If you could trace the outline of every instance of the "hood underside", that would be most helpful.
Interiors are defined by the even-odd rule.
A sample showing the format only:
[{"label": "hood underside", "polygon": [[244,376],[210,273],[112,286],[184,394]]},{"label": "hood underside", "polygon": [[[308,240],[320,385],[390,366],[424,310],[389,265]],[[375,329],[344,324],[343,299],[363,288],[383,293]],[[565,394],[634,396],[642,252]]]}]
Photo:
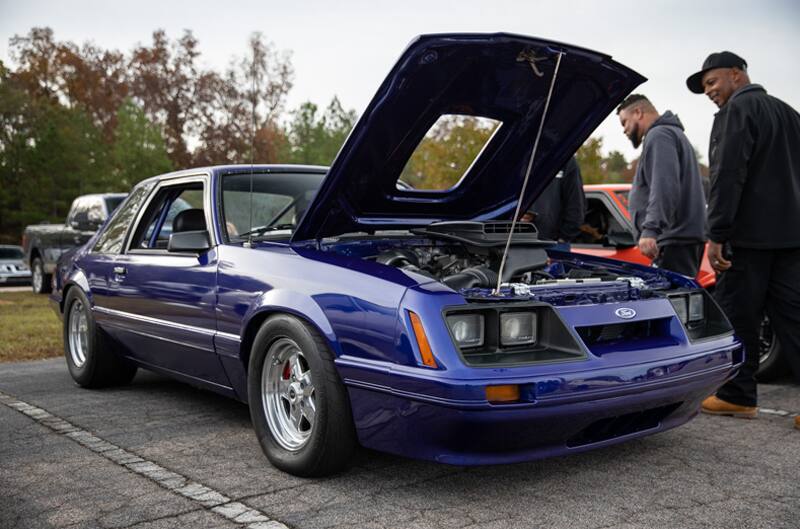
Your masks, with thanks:
[{"label": "hood underside", "polygon": [[[454,34],[421,36],[410,44],[388,75],[340,151],[320,189],[293,236],[293,241],[329,237],[345,233],[414,228],[440,221],[506,219],[511,217],[518,199],[559,54],[563,53],[523,205],[529,205],[582,143],[623,98],[646,79],[600,53],[560,43],[507,34]],[[399,176],[420,141],[441,116],[453,114],[489,118],[502,123],[457,186],[445,191],[425,191],[397,187]]]}]

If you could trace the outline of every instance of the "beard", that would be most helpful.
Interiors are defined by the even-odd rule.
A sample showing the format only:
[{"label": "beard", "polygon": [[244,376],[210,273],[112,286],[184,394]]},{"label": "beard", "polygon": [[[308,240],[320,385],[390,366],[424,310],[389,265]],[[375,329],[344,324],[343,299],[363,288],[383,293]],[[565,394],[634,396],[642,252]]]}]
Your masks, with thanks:
[{"label": "beard", "polygon": [[634,149],[637,149],[641,143],[641,138],[639,134],[639,127],[637,123],[632,130],[630,134],[627,135],[632,144]]}]

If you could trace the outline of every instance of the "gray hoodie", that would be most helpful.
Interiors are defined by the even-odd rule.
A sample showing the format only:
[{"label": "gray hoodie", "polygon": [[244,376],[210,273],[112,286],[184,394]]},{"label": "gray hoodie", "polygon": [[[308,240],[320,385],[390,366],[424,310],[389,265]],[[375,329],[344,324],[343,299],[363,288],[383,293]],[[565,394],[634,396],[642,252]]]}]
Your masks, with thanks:
[{"label": "gray hoodie", "polygon": [[667,110],[652,125],[644,137],[642,150],[629,197],[629,207],[638,237],[655,237],[659,246],[696,243],[705,241],[706,212],[703,188],[698,164],[693,147],[684,133],[682,124],[676,115]]}]

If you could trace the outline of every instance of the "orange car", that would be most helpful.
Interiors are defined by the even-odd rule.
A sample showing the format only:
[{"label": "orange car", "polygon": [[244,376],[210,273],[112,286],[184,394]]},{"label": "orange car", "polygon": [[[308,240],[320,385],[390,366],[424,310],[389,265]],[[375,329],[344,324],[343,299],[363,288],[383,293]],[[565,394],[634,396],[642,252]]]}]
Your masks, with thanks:
[{"label": "orange car", "polygon": [[[628,196],[631,188],[631,184],[584,185],[586,200],[586,217],[579,236],[572,244],[572,251],[582,253],[646,265],[650,265],[652,261],[639,251],[628,206]],[[761,326],[760,345],[760,364],[757,376],[759,380],[765,381],[774,379],[788,372],[788,367],[781,355],[780,345],[773,333],[766,316]],[[709,262],[705,251],[700,269],[695,279],[704,288],[713,290],[716,280],[716,274]]]}]

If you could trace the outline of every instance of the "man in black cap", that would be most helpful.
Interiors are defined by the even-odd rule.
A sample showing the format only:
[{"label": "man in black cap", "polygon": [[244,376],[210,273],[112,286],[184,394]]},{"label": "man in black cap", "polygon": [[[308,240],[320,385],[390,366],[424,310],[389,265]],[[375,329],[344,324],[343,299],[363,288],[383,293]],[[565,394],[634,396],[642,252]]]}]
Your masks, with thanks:
[{"label": "man in black cap", "polygon": [[754,376],[759,364],[758,330],[765,309],[793,372],[800,380],[800,115],[789,105],[767,94],[764,88],[749,81],[746,61],[732,52],[712,53],[704,62],[701,70],[687,79],[687,86],[694,93],[704,93],[721,109],[715,116],[710,142],[710,170],[711,184],[708,209],[709,262],[719,274],[715,295],[745,346],[745,362],[736,377],[703,402],[703,412],[754,418],[757,412],[757,390]]},{"label": "man in black cap", "polygon": [[637,166],[629,197],[629,206],[641,253],[652,260],[659,267],[694,278],[698,273],[705,245],[705,200],[699,166],[692,146],[685,134],[681,121],[670,110],[660,114],[645,95],[632,94],[621,103],[617,111],[624,132],[636,149],[642,143],[642,153]]}]

